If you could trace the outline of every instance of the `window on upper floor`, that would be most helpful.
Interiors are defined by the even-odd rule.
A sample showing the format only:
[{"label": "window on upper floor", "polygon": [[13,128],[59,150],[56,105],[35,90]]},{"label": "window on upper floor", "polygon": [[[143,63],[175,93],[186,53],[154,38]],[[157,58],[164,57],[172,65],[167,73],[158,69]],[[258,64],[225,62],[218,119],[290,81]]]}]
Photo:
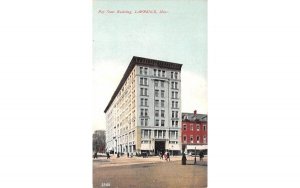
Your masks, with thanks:
[{"label": "window on upper floor", "polygon": [[155,90],[155,97],[159,97],[159,90]]},{"label": "window on upper floor", "polygon": [[165,111],[163,110],[161,110],[161,117],[165,117]]},{"label": "window on upper floor", "polygon": [[159,120],[156,120],[155,122],[155,126],[159,126]]},{"label": "window on upper floor", "polygon": [[159,117],[159,110],[155,110],[155,117]]},{"label": "window on upper floor", "polygon": [[161,126],[164,126],[165,122],[165,120],[161,120]]}]

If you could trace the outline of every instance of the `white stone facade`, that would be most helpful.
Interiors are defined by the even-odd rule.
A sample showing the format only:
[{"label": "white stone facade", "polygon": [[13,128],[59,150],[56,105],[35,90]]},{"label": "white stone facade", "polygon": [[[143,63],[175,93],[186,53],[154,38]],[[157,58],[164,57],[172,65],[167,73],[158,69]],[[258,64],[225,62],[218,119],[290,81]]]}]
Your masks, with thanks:
[{"label": "white stone facade", "polygon": [[170,150],[175,154],[180,154],[181,150],[181,68],[181,64],[160,61],[137,57],[133,57],[131,62],[110,102],[105,110],[106,116],[106,138],[107,150],[113,150],[114,152],[131,153],[137,153],[146,152],[149,154],[156,154],[160,151]]}]

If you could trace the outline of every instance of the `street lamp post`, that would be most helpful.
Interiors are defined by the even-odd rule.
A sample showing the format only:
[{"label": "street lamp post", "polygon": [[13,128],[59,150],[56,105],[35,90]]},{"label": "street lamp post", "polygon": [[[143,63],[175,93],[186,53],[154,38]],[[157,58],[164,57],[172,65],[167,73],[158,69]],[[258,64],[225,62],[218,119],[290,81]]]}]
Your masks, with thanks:
[{"label": "street lamp post", "polygon": [[196,146],[195,148],[195,155],[194,162],[194,166],[196,163]]}]

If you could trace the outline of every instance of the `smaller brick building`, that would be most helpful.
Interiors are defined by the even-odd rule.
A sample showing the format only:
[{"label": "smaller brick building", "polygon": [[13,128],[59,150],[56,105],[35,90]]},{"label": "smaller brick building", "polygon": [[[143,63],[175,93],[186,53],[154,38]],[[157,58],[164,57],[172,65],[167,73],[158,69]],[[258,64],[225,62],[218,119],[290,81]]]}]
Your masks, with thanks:
[{"label": "smaller brick building", "polygon": [[197,114],[197,112],[195,109],[194,113],[182,113],[182,142],[182,151],[187,153],[194,152],[196,147],[196,151],[203,150],[207,150],[208,137],[207,130],[208,126],[207,125],[207,114]]}]

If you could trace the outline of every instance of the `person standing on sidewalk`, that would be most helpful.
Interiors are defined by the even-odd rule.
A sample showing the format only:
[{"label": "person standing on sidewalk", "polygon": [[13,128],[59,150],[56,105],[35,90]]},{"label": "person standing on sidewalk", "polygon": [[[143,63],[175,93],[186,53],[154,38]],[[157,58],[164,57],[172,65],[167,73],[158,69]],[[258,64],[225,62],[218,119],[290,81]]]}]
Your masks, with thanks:
[{"label": "person standing on sidewalk", "polygon": [[204,155],[203,151],[200,151],[199,158],[200,158],[200,162],[203,161]]},{"label": "person standing on sidewalk", "polygon": [[170,161],[170,155],[168,151],[167,154],[167,160]]}]

